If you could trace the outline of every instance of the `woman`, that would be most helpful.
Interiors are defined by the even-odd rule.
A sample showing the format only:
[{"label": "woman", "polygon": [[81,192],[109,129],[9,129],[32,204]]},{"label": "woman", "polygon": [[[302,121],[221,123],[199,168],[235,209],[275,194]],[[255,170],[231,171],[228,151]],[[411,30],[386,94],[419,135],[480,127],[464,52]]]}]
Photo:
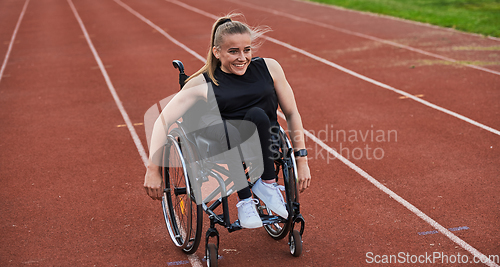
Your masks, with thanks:
[{"label": "woman", "polygon": [[[218,19],[212,29],[211,46],[205,66],[188,79],[183,89],[168,103],[155,123],[151,141],[150,157],[145,178],[144,186],[149,196],[154,199],[162,199],[162,179],[158,168],[159,163],[154,156],[154,152],[159,151],[165,142],[168,128],[199,100],[210,102],[215,100],[224,123],[224,127],[216,127],[215,120],[210,120],[210,113],[201,120],[204,136],[220,141],[222,145],[239,144],[244,137],[240,137],[239,133],[244,133],[243,124],[235,121],[250,121],[256,125],[261,143],[264,165],[262,177],[252,187],[253,192],[275,213],[285,218],[288,216],[282,196],[275,182],[274,166],[270,142],[273,126],[277,125],[277,104],[285,114],[294,150],[304,152],[305,146],[302,122],[296,106],[294,95],[281,67],[277,61],[267,58],[252,59],[252,42],[264,31],[253,30],[243,23],[231,19],[232,15]],[[256,228],[263,225],[258,214],[248,186],[244,186],[238,193],[240,200],[237,205],[240,223],[243,228]],[[300,192],[304,191],[310,184],[311,177],[306,156],[296,158]],[[209,90],[208,82],[214,90]]]}]

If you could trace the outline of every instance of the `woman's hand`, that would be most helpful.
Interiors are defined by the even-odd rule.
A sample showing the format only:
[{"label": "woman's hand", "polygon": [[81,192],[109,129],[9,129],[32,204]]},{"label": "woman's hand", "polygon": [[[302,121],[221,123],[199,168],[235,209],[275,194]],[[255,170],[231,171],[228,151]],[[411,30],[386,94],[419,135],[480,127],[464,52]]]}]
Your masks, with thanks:
[{"label": "woman's hand", "polygon": [[299,186],[298,188],[300,192],[304,192],[310,185],[311,177],[310,171],[306,157],[298,157],[297,159],[296,157],[297,168],[298,174]]},{"label": "woman's hand", "polygon": [[163,186],[162,178],[160,172],[160,168],[151,163],[150,163],[147,168],[146,174],[145,176],[144,187],[147,193],[152,199],[157,200],[161,200],[163,193]]}]

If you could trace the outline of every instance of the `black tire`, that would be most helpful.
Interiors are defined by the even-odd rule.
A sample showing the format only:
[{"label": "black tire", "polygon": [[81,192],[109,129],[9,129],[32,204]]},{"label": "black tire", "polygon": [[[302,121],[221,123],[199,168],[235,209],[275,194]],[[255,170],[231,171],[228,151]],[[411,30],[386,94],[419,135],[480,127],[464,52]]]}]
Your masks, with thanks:
[{"label": "black tire", "polygon": [[209,243],[211,244],[207,244],[206,252],[207,262],[207,267],[217,267],[218,265],[218,253],[216,245]]},{"label": "black tire", "polygon": [[[279,184],[285,186],[285,193],[284,197],[289,215],[286,222],[266,225],[264,227],[268,234],[275,240],[280,240],[287,236],[290,230],[291,223],[293,216],[292,207],[291,203],[298,202],[298,195],[296,189],[297,178],[296,173],[295,160],[293,156],[288,162],[291,164],[286,168],[278,161],[275,162],[275,166]],[[290,149],[293,149],[285,132],[281,130],[279,137],[281,155],[285,157]],[[274,215],[271,210],[267,209],[264,204],[261,202],[258,210],[260,214],[267,215]]]},{"label": "black tire", "polygon": [[291,254],[295,257],[299,257],[301,255],[302,251],[302,239],[299,231],[297,230],[293,230],[290,235],[289,242],[290,250]]},{"label": "black tire", "polygon": [[[186,165],[192,157],[190,150],[186,149],[188,145],[181,131],[177,129],[173,129],[168,136],[167,144],[164,146],[162,174],[164,185],[164,191],[162,199],[162,205],[165,222],[171,238],[174,244],[188,254],[194,253],[198,248],[201,238],[203,213],[202,206],[196,204],[188,176]],[[181,149],[184,145],[186,147]]]}]

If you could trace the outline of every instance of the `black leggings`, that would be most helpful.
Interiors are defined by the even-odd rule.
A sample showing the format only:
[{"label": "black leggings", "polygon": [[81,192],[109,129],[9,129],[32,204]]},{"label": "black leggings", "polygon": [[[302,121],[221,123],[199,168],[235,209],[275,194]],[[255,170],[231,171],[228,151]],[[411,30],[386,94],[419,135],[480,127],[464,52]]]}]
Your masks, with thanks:
[{"label": "black leggings", "polygon": [[[222,147],[231,149],[238,146],[253,135],[256,127],[258,132],[263,159],[263,173],[261,177],[264,180],[271,180],[275,179],[274,163],[272,147],[271,131],[272,131],[270,119],[262,108],[254,107],[247,112],[242,120],[226,120],[223,124],[211,125],[203,129],[203,135],[207,138],[219,141]],[[235,177],[233,181],[237,188],[242,188],[237,192],[240,199],[250,198],[252,195],[246,179],[247,178]],[[243,166],[240,157],[226,157],[228,164],[229,173],[242,173]]]}]

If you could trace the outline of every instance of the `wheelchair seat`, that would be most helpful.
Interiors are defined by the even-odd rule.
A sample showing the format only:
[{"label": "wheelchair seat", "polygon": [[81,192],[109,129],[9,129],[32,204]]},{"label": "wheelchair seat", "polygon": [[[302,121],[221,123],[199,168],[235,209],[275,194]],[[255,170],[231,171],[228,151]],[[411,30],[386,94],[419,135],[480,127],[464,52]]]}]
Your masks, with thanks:
[{"label": "wheelchair seat", "polygon": [[223,153],[223,150],[219,142],[216,141],[212,139],[209,139],[201,135],[197,135],[196,137],[195,135],[195,140],[198,150],[200,154],[201,158],[209,158]]}]

